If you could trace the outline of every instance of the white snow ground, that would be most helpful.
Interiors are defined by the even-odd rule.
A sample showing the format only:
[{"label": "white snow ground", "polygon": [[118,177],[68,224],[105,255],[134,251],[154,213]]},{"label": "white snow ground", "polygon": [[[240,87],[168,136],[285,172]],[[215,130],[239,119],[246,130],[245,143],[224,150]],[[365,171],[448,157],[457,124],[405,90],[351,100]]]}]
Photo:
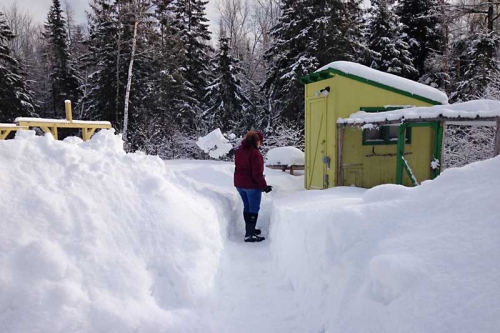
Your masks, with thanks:
[{"label": "white snow ground", "polygon": [[30,131],[19,131],[15,140],[0,141],[0,331],[8,333],[35,332],[267,332],[271,333],[306,332],[320,333],[347,332],[497,332],[500,325],[500,264],[500,212],[498,208],[500,157],[457,169],[447,169],[437,180],[425,182],[416,189],[387,184],[370,190],[346,187],[322,191],[303,191],[303,177],[294,177],[280,171],[266,170],[268,182],[275,186],[273,192],[264,194],[259,224],[268,240],[258,244],[244,244],[240,200],[232,185],[233,164],[223,162],[201,161],[166,161],[141,154],[125,154],[121,148],[121,139],[110,131],[100,131],[87,144],[76,138],[55,142],[50,136],[36,137]]}]

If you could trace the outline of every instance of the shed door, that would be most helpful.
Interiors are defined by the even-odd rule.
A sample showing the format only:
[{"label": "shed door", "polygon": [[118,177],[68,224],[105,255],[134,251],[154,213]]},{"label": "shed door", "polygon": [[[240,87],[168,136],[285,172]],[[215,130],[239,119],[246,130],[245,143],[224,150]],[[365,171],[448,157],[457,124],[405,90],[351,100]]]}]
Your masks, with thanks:
[{"label": "shed door", "polygon": [[344,165],[343,170],[343,177],[344,181],[343,185],[346,186],[350,186],[363,187],[363,164],[356,164],[352,165]]},{"label": "shed door", "polygon": [[307,133],[306,138],[306,149],[307,153],[306,168],[306,188],[317,189],[324,189],[325,164],[323,162],[326,150],[326,97],[307,100],[308,105],[306,117],[307,121],[306,129]]}]

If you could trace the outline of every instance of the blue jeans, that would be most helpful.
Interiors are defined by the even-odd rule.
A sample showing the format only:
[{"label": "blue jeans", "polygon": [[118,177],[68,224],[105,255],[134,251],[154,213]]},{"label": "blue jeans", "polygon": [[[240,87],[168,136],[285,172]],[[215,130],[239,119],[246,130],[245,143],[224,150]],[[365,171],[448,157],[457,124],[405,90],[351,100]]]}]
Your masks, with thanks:
[{"label": "blue jeans", "polygon": [[244,212],[258,214],[260,207],[262,192],[260,189],[250,189],[236,188],[239,193],[242,199],[244,207]]}]

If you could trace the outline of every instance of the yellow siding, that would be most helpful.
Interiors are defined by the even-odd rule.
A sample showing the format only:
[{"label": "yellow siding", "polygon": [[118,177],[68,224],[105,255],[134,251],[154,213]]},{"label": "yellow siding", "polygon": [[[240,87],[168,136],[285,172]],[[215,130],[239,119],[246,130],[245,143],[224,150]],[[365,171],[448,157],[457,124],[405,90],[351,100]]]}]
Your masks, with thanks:
[{"label": "yellow siding", "polygon": [[[326,125],[326,154],[331,160],[331,168],[325,171],[329,177],[329,187],[335,186],[337,182],[337,126],[336,122],[338,118],[347,118],[350,114],[359,111],[361,107],[383,107],[387,105],[402,105],[431,106],[428,103],[406,96],[338,75],[333,78],[305,85],[306,109],[306,143],[312,135],[307,128],[310,121],[309,99],[317,98],[316,93],[325,88],[330,86],[330,92],[327,99]],[[343,153],[343,165],[350,169],[343,173],[349,178],[357,179],[357,186],[370,187],[384,183],[395,183],[396,171],[396,157],[380,156],[367,157],[366,155],[372,155],[374,150],[377,155],[384,154],[395,154],[397,145],[362,146],[362,130],[354,128],[346,128]],[[405,152],[412,153],[405,156],[417,179],[420,182],[431,177],[430,165],[431,161],[433,134],[431,128],[412,128],[412,143],[405,146]],[[409,186],[413,184],[404,172],[404,184]],[[316,166],[314,172],[323,173],[323,166]],[[306,148],[306,161],[308,153]]]},{"label": "yellow siding", "polygon": [[[369,188],[380,184],[396,182],[396,144],[388,145],[362,145],[362,130],[358,128],[347,128],[346,130],[343,153],[344,177],[344,185],[351,186],[353,183],[352,175],[356,172],[360,172],[360,182],[354,184],[360,187]],[[432,129],[427,127],[412,128],[412,139],[411,144],[405,144],[405,153],[409,153],[405,157],[418,182],[431,178],[431,170],[430,166],[433,148],[432,143],[433,136]],[[405,171],[403,171],[403,184],[407,186],[412,186],[413,184]],[[392,154],[395,156],[380,156],[380,155]]]}]

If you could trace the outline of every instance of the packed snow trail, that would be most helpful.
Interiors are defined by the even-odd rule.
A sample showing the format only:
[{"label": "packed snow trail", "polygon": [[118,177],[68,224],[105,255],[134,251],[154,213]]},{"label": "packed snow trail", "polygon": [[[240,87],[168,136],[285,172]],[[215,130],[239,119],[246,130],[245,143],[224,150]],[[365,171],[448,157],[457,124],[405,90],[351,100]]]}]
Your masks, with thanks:
[{"label": "packed snow trail", "polygon": [[[204,317],[209,332],[270,332],[305,332],[304,323],[290,283],[275,267],[275,263],[269,250],[270,238],[261,243],[244,243],[244,223],[242,215],[243,207],[240,199],[232,183],[233,163],[196,162],[187,167],[185,161],[166,161],[167,166],[174,171],[179,182],[183,186],[195,189],[198,193],[211,199],[220,212],[223,238],[226,238],[220,260],[220,266],[214,280],[213,293],[204,311]],[[302,191],[303,177],[293,178],[280,171],[267,170],[268,183],[275,184],[273,192],[264,195],[259,216],[258,227],[262,229],[264,235],[268,236],[271,209],[274,198],[285,196],[292,190]]]},{"label": "packed snow trail", "polygon": [[277,273],[267,246],[263,244],[252,248],[243,243],[228,243],[222,255],[221,262],[221,267],[214,286],[217,296],[209,314],[211,321],[210,327],[212,332],[270,332],[303,332],[300,319],[300,308],[296,303],[293,293],[293,288],[283,276]]}]

